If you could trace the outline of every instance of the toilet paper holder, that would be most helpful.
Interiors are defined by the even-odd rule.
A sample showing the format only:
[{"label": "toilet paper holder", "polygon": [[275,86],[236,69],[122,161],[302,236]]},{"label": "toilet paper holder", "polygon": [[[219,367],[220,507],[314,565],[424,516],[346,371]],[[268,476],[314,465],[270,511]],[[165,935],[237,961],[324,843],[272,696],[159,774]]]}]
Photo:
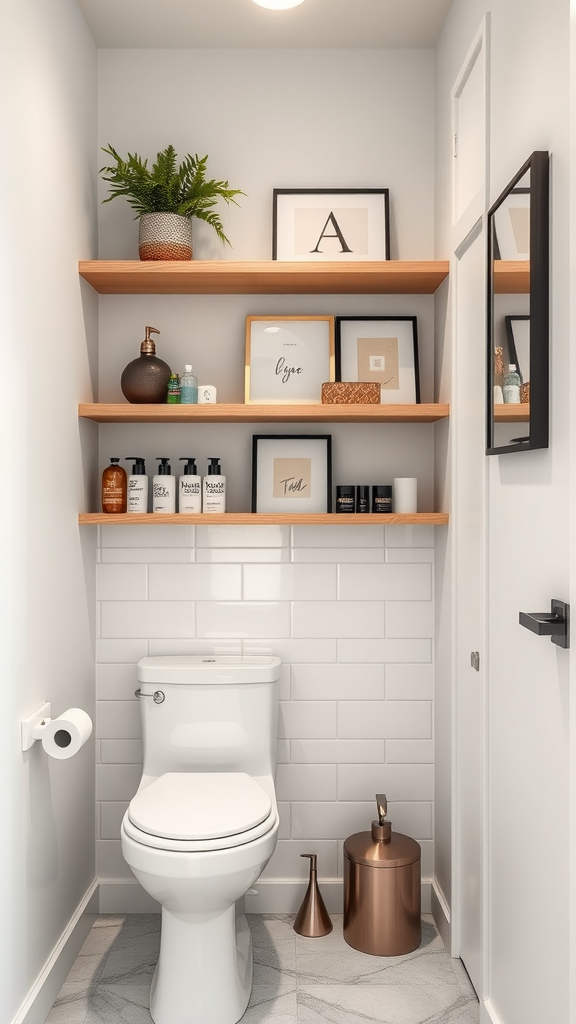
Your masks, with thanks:
[{"label": "toilet paper holder", "polygon": [[24,751],[30,749],[37,740],[41,740],[44,729],[51,720],[51,703],[45,703],[33,714],[21,722],[21,749]]}]

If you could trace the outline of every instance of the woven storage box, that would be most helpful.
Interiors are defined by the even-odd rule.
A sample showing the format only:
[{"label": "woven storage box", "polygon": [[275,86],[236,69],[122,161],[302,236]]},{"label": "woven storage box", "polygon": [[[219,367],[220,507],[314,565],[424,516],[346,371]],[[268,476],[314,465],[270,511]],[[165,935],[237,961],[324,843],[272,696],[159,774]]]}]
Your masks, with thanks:
[{"label": "woven storage box", "polygon": [[376,382],[326,382],[322,384],[321,398],[322,404],[380,404],[380,384]]}]

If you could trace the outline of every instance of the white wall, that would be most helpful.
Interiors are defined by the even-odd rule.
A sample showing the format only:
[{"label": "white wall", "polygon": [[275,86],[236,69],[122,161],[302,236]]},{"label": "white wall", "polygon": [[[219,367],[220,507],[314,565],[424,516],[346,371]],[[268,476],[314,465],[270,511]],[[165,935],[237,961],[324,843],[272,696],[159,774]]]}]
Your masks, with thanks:
[{"label": "white wall", "polygon": [[[134,662],[145,654],[204,650],[273,651],[284,659],[278,792],[282,807],[282,837],[266,879],[303,878],[306,868],[298,853],[317,848],[322,877],[341,876],[341,839],[372,821],[374,792],[387,790],[394,826],[422,841],[424,877],[430,877],[432,769],[431,757],[433,530],[359,527],[232,528],[103,528],[98,579],[99,820],[98,873],[101,881],[128,880],[118,837],[121,816],[138,783],[140,753],[138,709],[134,696]],[[235,248],[224,250],[201,225],[196,232],[197,258],[270,259],[273,187],[388,186],[391,192],[392,258],[431,258],[433,242],[433,54],[429,51],[101,51],[100,56],[99,142],[150,156],[173,141],[179,153],[209,153],[209,171],[248,193],[239,209],[223,210],[224,227]],[[243,401],[244,322],[247,313],[417,314],[424,400],[434,401],[434,299],[427,296],[336,296],[193,296],[103,297],[100,301],[100,400],[122,400],[118,382],[123,365],[136,356],[146,323],[159,328],[158,353],[176,368],[191,359],[202,381],[217,384],[219,401]],[[156,455],[196,455],[203,473],[206,455],[220,454],[228,481],[228,509],[249,509],[251,428],[239,426],[170,427],[108,425],[100,429],[101,469],[111,455],[144,454],[151,474]],[[396,475],[418,475],[421,509],[433,510],[433,426],[356,427],[334,429],[334,483],[390,481]],[[135,258],[138,229],[122,200],[101,207],[100,257]],[[327,432],[313,424],[305,432]]]},{"label": "white wall", "polygon": [[[506,1024],[535,1024],[545,1019],[567,1021],[568,927],[566,894],[568,887],[567,821],[568,752],[567,748],[568,678],[570,656],[518,627],[518,610],[548,609],[550,598],[568,593],[569,375],[568,215],[568,4],[558,0],[551,3],[499,0],[491,5],[490,142],[490,194],[492,202],[535,148],[551,151],[551,440],[547,451],[492,457],[486,463],[489,555],[487,566],[489,651],[481,652],[487,664],[489,717],[486,830],[489,858],[486,867],[485,997],[490,998],[491,1019]],[[437,49],[437,109],[436,164],[437,256],[449,256],[451,179],[450,91],[488,5],[479,0],[455,0]],[[546,844],[554,853],[554,879],[542,877],[540,855],[526,838],[539,809],[546,821]],[[437,829],[438,862],[445,875],[451,874],[449,837]],[[484,389],[484,381],[470,381],[470,388]],[[534,932],[548,937],[543,943],[533,941]],[[537,985],[527,984],[527,978],[540,978]]]},{"label": "white wall", "polygon": [[77,509],[84,501],[82,455],[88,480],[94,471],[95,440],[91,432],[77,429],[76,402],[90,398],[95,371],[97,311],[93,296],[80,287],[75,261],[95,251],[95,202],[96,50],[75,4],[69,0],[17,0],[3,4],[0,66],[3,155],[0,171],[2,222],[1,328],[3,396],[0,406],[4,496],[0,505],[2,700],[0,723],[2,858],[0,1018],[12,1021],[94,880],[94,747],[91,741],[72,762],[49,761],[37,745],[25,755],[20,749],[20,720],[49,700],[55,716],[74,704],[94,713],[93,539],[78,532]]}]

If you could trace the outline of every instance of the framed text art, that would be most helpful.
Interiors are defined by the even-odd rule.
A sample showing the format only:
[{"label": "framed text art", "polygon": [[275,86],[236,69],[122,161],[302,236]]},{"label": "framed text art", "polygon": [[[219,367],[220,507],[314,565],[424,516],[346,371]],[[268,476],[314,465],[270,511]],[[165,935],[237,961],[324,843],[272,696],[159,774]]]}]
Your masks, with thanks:
[{"label": "framed text art", "polygon": [[397,317],[336,317],[336,381],[378,382],[380,386],[380,400],[382,404],[412,404],[420,402],[417,330],[417,320],[415,316]]},{"label": "framed text art", "polygon": [[269,513],[326,513],[331,511],[332,482],[331,477],[331,435],[253,435],[252,488],[252,512]]},{"label": "framed text art", "polygon": [[320,403],[322,384],[327,381],[334,381],[335,365],[334,330],[334,316],[253,316],[249,315],[246,320],[245,389],[245,402],[255,404],[305,404]]},{"label": "framed text art", "polygon": [[377,261],[390,259],[389,203],[389,189],[273,189],[273,230],[272,259],[286,261]]}]

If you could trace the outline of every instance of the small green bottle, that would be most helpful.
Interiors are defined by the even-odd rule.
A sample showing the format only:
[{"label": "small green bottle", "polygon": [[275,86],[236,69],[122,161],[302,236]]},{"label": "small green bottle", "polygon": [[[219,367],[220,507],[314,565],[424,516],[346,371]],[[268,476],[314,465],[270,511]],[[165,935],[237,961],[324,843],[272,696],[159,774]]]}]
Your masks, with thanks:
[{"label": "small green bottle", "polygon": [[180,383],[178,374],[172,373],[168,382],[167,397],[167,404],[181,404],[181,396]]}]

